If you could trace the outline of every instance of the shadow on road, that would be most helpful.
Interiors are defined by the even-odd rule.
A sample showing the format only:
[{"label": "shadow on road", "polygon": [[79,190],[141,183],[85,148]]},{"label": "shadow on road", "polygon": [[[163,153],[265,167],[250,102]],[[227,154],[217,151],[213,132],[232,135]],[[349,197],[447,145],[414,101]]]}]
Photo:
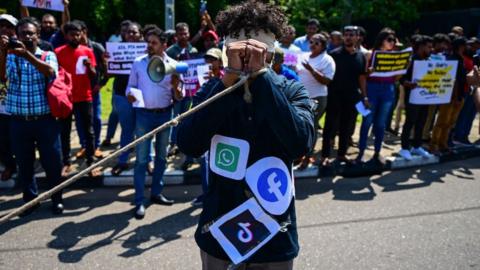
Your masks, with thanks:
[{"label": "shadow on road", "polygon": [[[41,203],[41,207],[31,214],[25,217],[15,218],[4,224],[0,225],[0,235],[2,235],[10,230],[28,223],[32,221],[55,218],[63,218],[71,216],[78,216],[88,212],[95,208],[109,205],[113,201],[102,198],[94,199],[87,199],[95,195],[94,194],[95,190],[91,189],[82,189],[82,193],[69,196],[64,196],[64,203],[66,212],[60,216],[53,215],[50,210],[51,204],[50,199]],[[12,200],[0,203],[2,211],[18,208],[23,204],[23,200],[21,199]],[[118,192],[114,196],[116,201],[129,201],[130,199],[124,196],[119,196],[123,189],[116,189],[111,192]]]}]

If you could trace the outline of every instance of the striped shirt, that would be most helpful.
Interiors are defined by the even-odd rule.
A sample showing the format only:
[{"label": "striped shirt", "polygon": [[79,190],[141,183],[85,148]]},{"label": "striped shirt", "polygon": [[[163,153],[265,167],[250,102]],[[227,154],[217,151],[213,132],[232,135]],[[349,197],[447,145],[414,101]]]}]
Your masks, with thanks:
[{"label": "striped shirt", "polygon": [[[45,115],[50,113],[50,109],[48,104],[46,92],[47,78],[31,63],[26,59],[12,54],[8,54],[6,64],[6,73],[8,82],[8,91],[6,101],[6,111],[12,115],[31,116]],[[48,64],[54,69],[56,74],[58,71],[58,65],[56,57],[53,52],[48,52],[45,61]],[[35,54],[37,58],[41,57],[43,51],[37,47]]]}]

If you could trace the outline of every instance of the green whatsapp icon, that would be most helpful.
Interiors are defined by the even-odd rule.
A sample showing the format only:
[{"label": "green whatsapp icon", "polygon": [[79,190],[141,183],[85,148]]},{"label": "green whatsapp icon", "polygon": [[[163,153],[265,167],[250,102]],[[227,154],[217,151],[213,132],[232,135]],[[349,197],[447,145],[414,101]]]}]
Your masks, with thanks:
[{"label": "green whatsapp icon", "polygon": [[215,165],[219,168],[232,173],[236,171],[237,169],[240,153],[240,148],[231,145],[220,143],[218,143],[216,148],[215,159]]}]

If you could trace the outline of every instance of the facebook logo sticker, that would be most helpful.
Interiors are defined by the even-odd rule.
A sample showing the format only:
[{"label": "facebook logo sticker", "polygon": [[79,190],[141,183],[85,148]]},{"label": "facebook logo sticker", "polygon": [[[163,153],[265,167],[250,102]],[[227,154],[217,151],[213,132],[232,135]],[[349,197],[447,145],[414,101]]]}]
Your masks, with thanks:
[{"label": "facebook logo sticker", "polygon": [[258,180],[257,187],[262,198],[270,202],[275,202],[280,200],[285,194],[287,190],[288,180],[287,175],[280,169],[276,168],[272,168],[267,170],[260,175]]},{"label": "facebook logo sticker", "polygon": [[293,195],[293,186],[290,174],[288,168],[281,159],[274,157],[266,157],[256,162],[246,170],[246,181],[255,197],[261,206],[269,213],[275,215],[281,215],[288,209]]}]

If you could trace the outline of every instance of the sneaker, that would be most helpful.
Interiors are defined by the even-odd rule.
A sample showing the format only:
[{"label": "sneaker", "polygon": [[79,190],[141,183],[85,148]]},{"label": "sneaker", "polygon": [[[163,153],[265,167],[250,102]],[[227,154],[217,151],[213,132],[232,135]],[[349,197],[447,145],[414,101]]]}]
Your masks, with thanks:
[{"label": "sneaker", "polygon": [[411,153],[414,155],[416,155],[420,156],[424,158],[428,158],[432,157],[432,154],[431,154],[427,151],[421,147],[416,148],[412,149]]},{"label": "sneaker", "polygon": [[134,217],[139,220],[144,218],[145,214],[145,208],[143,204],[136,206],[134,210]]},{"label": "sneaker", "polygon": [[403,158],[408,161],[411,161],[412,160],[412,156],[410,151],[406,149],[402,149],[399,151],[399,155]]}]

